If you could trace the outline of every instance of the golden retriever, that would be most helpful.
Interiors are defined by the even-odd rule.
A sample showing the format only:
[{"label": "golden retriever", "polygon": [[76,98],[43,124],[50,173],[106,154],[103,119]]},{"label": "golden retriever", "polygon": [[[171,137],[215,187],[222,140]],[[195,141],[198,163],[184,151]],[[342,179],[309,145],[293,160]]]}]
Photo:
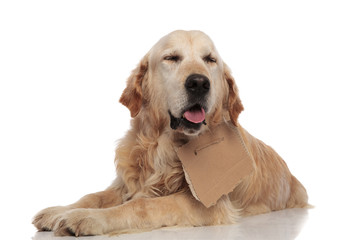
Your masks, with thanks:
[{"label": "golden retriever", "polygon": [[[54,231],[56,235],[95,235],[153,229],[168,226],[199,226],[235,223],[239,217],[263,213],[287,208],[308,207],[306,189],[290,172],[286,164],[274,150],[245,131],[237,122],[238,116],[243,109],[234,80],[227,65],[222,60],[213,43],[207,35],[199,31],[175,31],[160,39],[144,57],[128,79],[126,88],[123,92],[120,100],[130,111],[132,119],[131,128],[117,146],[115,161],[117,176],[112,185],[104,191],[87,195],[72,205],[52,207],[42,210],[34,218],[33,223],[39,231]],[[215,205],[208,208],[193,197],[184,176],[184,171],[175,149],[201,134],[228,120],[238,128],[255,162],[255,171],[240,182],[234,191],[220,198]]]}]

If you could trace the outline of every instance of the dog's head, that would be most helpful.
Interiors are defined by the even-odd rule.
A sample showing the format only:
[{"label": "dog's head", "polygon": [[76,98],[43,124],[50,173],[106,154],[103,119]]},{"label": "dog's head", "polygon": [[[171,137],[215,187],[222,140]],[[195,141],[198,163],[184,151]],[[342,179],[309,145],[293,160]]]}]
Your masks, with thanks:
[{"label": "dog's head", "polygon": [[[207,122],[220,122],[227,112],[233,124],[237,126],[237,118],[243,107],[239,98],[235,82],[226,65],[222,60],[210,38],[200,31],[175,31],[159,40],[143,59],[128,79],[127,86],[119,101],[129,108],[132,117],[136,117],[142,112],[150,118],[156,115],[168,120],[168,126],[187,135],[195,135],[199,134]],[[149,114],[149,111],[156,112],[156,114]]]}]

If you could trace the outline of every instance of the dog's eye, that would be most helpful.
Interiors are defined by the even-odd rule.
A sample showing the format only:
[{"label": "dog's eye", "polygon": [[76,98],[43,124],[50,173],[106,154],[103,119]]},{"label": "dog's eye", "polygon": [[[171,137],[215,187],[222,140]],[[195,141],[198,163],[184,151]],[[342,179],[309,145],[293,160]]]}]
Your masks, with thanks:
[{"label": "dog's eye", "polygon": [[165,55],[164,60],[168,61],[177,62],[180,60],[180,56],[176,55],[168,55],[170,56],[166,56]]},{"label": "dog's eye", "polygon": [[209,54],[208,56],[207,54],[207,56],[203,58],[205,62],[210,63],[216,63],[217,62],[216,59]]}]

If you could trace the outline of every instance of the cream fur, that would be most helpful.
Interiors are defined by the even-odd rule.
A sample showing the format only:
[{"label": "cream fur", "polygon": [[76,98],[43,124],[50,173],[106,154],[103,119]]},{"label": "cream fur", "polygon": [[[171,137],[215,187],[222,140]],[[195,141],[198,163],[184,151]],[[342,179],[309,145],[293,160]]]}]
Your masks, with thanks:
[{"label": "cream fur", "polygon": [[[168,226],[198,226],[234,223],[239,217],[288,208],[308,206],[306,190],[296,178],[292,176],[286,164],[274,150],[245,131],[237,122],[237,117],[243,109],[234,80],[227,66],[223,63],[210,38],[200,31],[175,31],[161,39],[145,56],[129,78],[120,101],[129,108],[132,117],[131,128],[119,142],[116,151],[115,161],[117,176],[112,185],[104,191],[87,195],[75,203],[68,206],[47,208],[39,212],[35,217],[33,223],[40,230],[52,230],[57,235],[73,235],[78,236],[128,232],[140,230],[146,230]],[[192,196],[185,178],[182,166],[176,154],[175,149],[188,141],[192,136],[211,129],[228,118],[239,128],[246,145],[255,161],[255,172],[242,181],[229,196],[224,196],[212,207],[206,208]],[[194,73],[202,74],[210,78],[211,88],[207,101],[209,109],[206,115],[207,125],[195,132],[181,127],[175,131],[170,128],[168,111],[179,117],[188,100],[185,95],[184,84],[186,77]],[[165,59],[169,54],[180,56],[180,61],[170,61]],[[209,54],[216,59],[216,63],[203,60]]]}]

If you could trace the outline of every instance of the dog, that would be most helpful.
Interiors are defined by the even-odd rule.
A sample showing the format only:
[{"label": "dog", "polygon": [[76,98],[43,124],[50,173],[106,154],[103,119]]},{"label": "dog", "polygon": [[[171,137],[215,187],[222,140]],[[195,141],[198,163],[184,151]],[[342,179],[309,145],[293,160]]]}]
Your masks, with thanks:
[{"label": "dog", "polygon": [[[104,191],[87,195],[71,205],[46,208],[38,213],[34,218],[33,223],[39,231],[54,231],[56,236],[73,235],[77,236],[96,235],[149,230],[169,226],[203,226],[235,223],[241,217],[290,208],[303,208],[309,206],[307,193],[304,187],[290,172],[285,162],[273,149],[251,135],[238,124],[238,116],[244,109],[238,93],[237,87],[228,67],[221,58],[210,38],[201,31],[185,31],[179,30],[171,33],[160,39],[143,58],[127,80],[127,85],[119,101],[129,109],[132,117],[131,128],[119,142],[116,149],[115,161],[117,176],[111,185]],[[209,131],[225,121],[238,129],[255,163],[255,168],[252,174],[242,180],[232,192],[223,196],[212,207],[206,207],[193,196],[185,179],[183,167],[176,153],[176,149],[191,140]]]}]

